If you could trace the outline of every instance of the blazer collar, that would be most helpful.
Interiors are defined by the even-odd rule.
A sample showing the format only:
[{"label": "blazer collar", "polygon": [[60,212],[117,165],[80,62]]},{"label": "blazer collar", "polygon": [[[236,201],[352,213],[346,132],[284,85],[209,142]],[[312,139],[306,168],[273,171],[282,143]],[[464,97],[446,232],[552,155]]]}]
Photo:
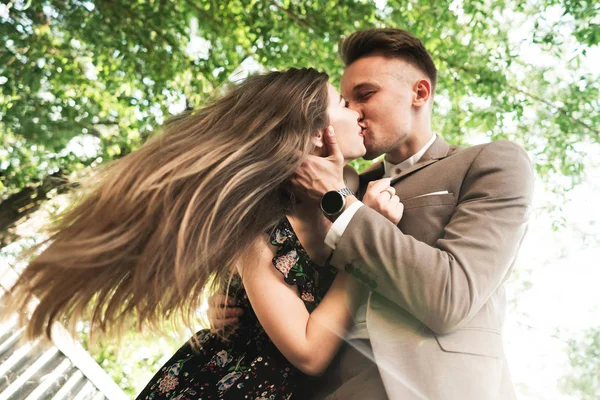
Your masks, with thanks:
[{"label": "blazer collar", "polygon": [[399,174],[392,177],[392,185],[396,182],[402,178],[419,170],[448,156],[450,148],[449,144],[440,136],[436,135],[436,139],[433,143],[416,164],[409,168],[400,172]]},{"label": "blazer collar", "polygon": [[417,163],[418,164],[425,161],[432,160],[438,160],[444,158],[448,155],[450,149],[450,145],[440,136],[436,134],[436,139],[429,148],[420,159]]},{"label": "blazer collar", "polygon": [[[401,173],[393,177],[392,178],[392,184],[399,179],[439,160],[448,156],[450,151],[450,145],[440,136],[436,134],[436,139],[415,165],[402,171]],[[368,182],[382,178],[384,174],[384,165],[382,161],[379,161],[374,163],[361,173],[360,176],[361,183]]]}]

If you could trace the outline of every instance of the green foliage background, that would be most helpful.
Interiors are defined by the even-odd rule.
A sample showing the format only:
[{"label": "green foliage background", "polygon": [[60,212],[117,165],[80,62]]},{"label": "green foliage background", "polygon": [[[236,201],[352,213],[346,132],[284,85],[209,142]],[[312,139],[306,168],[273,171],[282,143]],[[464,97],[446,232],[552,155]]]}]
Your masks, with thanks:
[{"label": "green foliage background", "polygon": [[600,327],[589,329],[580,336],[576,338],[572,338],[567,341],[569,360],[572,369],[572,373],[564,377],[561,383],[564,391],[575,395],[582,400],[592,400],[597,399],[600,392]]},{"label": "green foliage background", "polygon": [[[2,2],[0,20],[0,248],[19,239],[15,228],[54,195],[70,190],[72,177],[86,168],[121,157],[139,146],[170,115],[169,108],[178,103],[190,108],[200,106],[206,97],[234,78],[242,63],[252,59],[267,69],[308,66],[327,71],[336,85],[343,69],[337,55],[337,39],[356,30],[376,26],[394,26],[409,30],[422,39],[440,69],[434,127],[449,141],[455,143],[505,138],[518,142],[530,152],[538,173],[559,196],[579,182],[584,172],[586,143],[600,143],[600,81],[583,67],[587,52],[600,44],[599,2],[592,0],[538,0],[520,1],[498,0],[429,1],[291,0],[61,0],[19,1]],[[133,394],[132,375],[148,372],[123,361],[110,363],[114,378]],[[523,55],[532,45],[557,62],[541,67],[528,61]],[[118,352],[106,348],[96,356],[102,361],[117,359]],[[361,170],[367,163],[358,160],[353,166]],[[157,361],[156,355],[149,355],[153,366]],[[520,27],[522,35],[512,35]]]}]

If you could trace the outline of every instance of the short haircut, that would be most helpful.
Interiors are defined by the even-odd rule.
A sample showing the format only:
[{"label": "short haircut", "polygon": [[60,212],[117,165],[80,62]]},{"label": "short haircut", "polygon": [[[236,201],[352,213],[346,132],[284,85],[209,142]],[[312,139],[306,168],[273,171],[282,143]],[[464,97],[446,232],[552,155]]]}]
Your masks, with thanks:
[{"label": "short haircut", "polygon": [[345,65],[348,66],[359,59],[365,57],[373,55],[380,55],[390,58],[398,58],[407,61],[425,73],[431,81],[433,92],[437,82],[437,70],[432,58],[420,40],[409,32],[405,30],[390,28],[374,28],[355,32],[348,37],[341,40],[339,47],[339,53]]}]

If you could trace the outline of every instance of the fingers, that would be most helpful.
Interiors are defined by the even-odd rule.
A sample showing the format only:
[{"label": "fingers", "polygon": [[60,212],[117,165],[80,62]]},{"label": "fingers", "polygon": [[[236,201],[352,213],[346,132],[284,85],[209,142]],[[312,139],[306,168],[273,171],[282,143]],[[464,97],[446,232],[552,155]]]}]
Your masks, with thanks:
[{"label": "fingers", "polygon": [[215,332],[224,328],[239,325],[239,317],[243,315],[243,310],[238,307],[233,307],[238,304],[234,298],[220,294],[215,294],[210,296],[208,300],[209,305],[207,313],[208,320],[211,327],[211,331]]},{"label": "fingers", "polygon": [[400,221],[403,215],[404,207],[398,195],[396,195],[396,189],[391,185],[391,179],[387,178],[386,178],[370,182],[363,198],[363,203],[379,213],[395,224],[397,225]]},{"label": "fingers", "polygon": [[380,202],[379,208],[377,211],[381,213],[385,217],[396,225],[399,223],[403,215],[404,207],[400,200],[399,196],[393,195],[392,197],[384,201]]},{"label": "fingers", "polygon": [[[381,202],[389,199],[389,198],[394,195],[390,192],[383,193],[386,189],[390,188],[391,178],[385,178],[375,181],[369,182],[367,189],[363,198],[363,203],[372,206],[376,203],[380,203]],[[394,191],[395,194],[395,188]]]},{"label": "fingers", "polygon": [[390,216],[390,220],[395,224],[399,224],[399,223],[402,218],[404,209],[404,205],[398,200],[398,201],[393,207],[393,209]]},{"label": "fingers", "polygon": [[400,202],[400,198],[396,195],[392,195],[388,202],[391,206],[395,206],[399,204],[403,204]]},{"label": "fingers", "polygon": [[289,180],[295,190],[299,193],[309,198],[318,199],[323,195],[318,189],[314,189],[314,183],[312,179],[303,171],[297,171]]},{"label": "fingers", "polygon": [[215,333],[216,332],[224,330],[227,327],[236,327],[239,323],[239,319],[237,318],[226,318],[228,319],[224,319],[218,320],[214,323],[211,322],[211,332]]},{"label": "fingers", "polygon": [[209,318],[214,319],[221,319],[236,318],[243,315],[243,309],[236,307],[227,307],[223,308],[209,308],[208,313]]},{"label": "fingers", "polygon": [[243,309],[235,307],[228,307],[222,308],[218,307],[209,307],[207,314],[208,320],[210,324],[211,330],[219,330],[225,327],[230,326],[235,326],[239,324],[239,317],[243,315]]},{"label": "fingers", "polygon": [[345,186],[343,178],[343,156],[341,162],[333,157],[322,157],[309,155],[301,164],[290,178],[290,182],[297,191],[313,199],[319,199],[327,192],[331,190],[336,190]]},{"label": "fingers", "polygon": [[385,178],[369,182],[367,190],[367,192],[380,193],[385,190],[385,189],[390,187],[391,182],[391,178]]},{"label": "fingers", "polygon": [[377,197],[376,202],[378,206],[378,209],[383,211],[388,210],[393,207],[400,203],[400,198],[396,195],[391,195],[390,191],[385,190]]},{"label": "fingers", "polygon": [[396,191],[394,187],[387,187],[378,195],[377,200],[381,203],[386,203],[391,200],[395,197],[399,197],[395,195]]},{"label": "fingers", "polygon": [[209,307],[220,307],[233,306],[237,305],[237,301],[232,297],[223,295],[224,294],[214,294],[209,297],[208,301]]},{"label": "fingers", "polygon": [[330,125],[326,130],[324,137],[325,137],[325,141],[329,156],[334,158],[337,160],[343,160],[343,155],[340,149],[335,136],[334,128]]},{"label": "fingers", "polygon": [[390,210],[391,215],[397,215],[399,212],[401,216],[403,212],[403,205],[400,201],[399,197],[397,196],[392,196],[387,205]]}]

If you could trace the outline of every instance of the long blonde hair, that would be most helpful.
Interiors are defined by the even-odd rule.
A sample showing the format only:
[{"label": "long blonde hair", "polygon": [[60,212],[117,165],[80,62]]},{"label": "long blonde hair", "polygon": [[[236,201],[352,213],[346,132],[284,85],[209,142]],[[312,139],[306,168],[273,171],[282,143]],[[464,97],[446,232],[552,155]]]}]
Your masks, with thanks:
[{"label": "long blonde hair", "polygon": [[250,77],[210,105],[165,125],[161,133],[132,153],[108,166],[96,188],[77,205],[65,214],[53,229],[43,252],[29,263],[10,292],[9,303],[13,309],[23,307],[34,296],[40,300],[32,314],[27,330],[28,337],[51,336],[51,325],[57,320],[72,328],[75,321],[88,319],[93,330],[107,331],[133,319],[139,328],[179,314],[188,323],[198,307],[202,292],[209,282],[225,282],[236,262],[249,249],[256,237],[273,227],[293,207],[293,197],[286,188],[287,182],[308,153],[313,150],[311,138],[327,125],[327,75],[312,69],[292,69]]}]

